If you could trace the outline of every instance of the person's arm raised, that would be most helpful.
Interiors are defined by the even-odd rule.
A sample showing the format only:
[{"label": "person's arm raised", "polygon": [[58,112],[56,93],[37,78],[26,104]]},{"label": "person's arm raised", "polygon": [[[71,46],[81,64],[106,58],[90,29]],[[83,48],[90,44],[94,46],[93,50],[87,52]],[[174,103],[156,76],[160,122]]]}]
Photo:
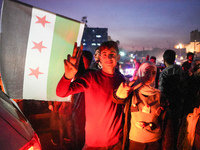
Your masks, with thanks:
[{"label": "person's arm raised", "polygon": [[68,54],[67,59],[64,59],[65,74],[65,78],[70,79],[74,78],[74,77],[78,70],[79,63],[83,48],[83,47],[82,43],[80,47],[81,48],[77,47],[77,43],[75,41],[73,53],[71,58],[70,54],[69,56]]},{"label": "person's arm raised", "polygon": [[133,82],[126,83],[122,82],[118,88],[116,92],[116,96],[121,99],[126,99],[130,93],[134,90],[139,88],[142,84],[143,83],[140,83],[136,85],[132,86],[135,82],[136,80],[131,81]]}]

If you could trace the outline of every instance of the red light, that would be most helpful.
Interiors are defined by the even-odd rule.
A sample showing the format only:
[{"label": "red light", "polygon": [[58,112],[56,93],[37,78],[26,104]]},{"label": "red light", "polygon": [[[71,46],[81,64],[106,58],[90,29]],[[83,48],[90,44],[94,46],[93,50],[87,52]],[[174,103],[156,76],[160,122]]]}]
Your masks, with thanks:
[{"label": "red light", "polygon": [[34,133],[34,135],[32,139],[25,145],[21,148],[18,150],[42,150],[40,142],[38,137],[36,133]]}]

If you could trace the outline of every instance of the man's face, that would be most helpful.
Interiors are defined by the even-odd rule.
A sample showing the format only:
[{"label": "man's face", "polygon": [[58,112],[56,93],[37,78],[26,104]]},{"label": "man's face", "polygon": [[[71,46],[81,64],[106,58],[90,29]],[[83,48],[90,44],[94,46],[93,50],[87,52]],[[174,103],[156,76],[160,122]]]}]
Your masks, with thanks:
[{"label": "man's face", "polygon": [[100,51],[97,49],[95,52],[94,56],[95,62],[98,62],[99,60]]},{"label": "man's face", "polygon": [[188,58],[189,61],[193,61],[193,55],[189,55]]},{"label": "man's face", "polygon": [[116,65],[118,60],[120,59],[120,55],[118,55],[116,50],[113,48],[109,49],[105,48],[107,49],[102,50],[100,55],[100,59],[103,69],[111,69],[115,68]]}]

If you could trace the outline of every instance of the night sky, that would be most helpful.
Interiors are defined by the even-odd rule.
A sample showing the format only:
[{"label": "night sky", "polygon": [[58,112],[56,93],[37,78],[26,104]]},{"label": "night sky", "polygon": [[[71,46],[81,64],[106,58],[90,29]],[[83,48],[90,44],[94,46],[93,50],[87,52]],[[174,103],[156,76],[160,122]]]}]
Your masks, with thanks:
[{"label": "night sky", "polygon": [[[87,22],[88,27],[108,28],[108,35],[114,40],[120,40],[120,47],[128,51],[142,50],[144,46],[146,50],[154,47],[167,48],[174,48],[172,46],[180,43],[185,44],[189,44],[190,40],[190,31],[198,29],[200,32],[200,0],[19,0],[22,2],[32,5],[36,7],[56,13],[76,20],[81,21],[83,16],[87,16]],[[1,4],[3,0],[0,0]]]}]

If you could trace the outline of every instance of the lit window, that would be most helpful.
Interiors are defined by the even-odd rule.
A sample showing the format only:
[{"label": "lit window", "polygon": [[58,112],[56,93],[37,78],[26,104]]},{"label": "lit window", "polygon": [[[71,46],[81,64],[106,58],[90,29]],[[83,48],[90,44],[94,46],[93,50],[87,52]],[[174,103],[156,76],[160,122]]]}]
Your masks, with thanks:
[{"label": "lit window", "polygon": [[101,35],[96,35],[96,38],[101,38]]},{"label": "lit window", "polygon": [[93,43],[90,45],[95,46],[96,46],[96,43]]},{"label": "lit window", "polygon": [[99,46],[102,44],[98,43],[96,44]]},{"label": "lit window", "polygon": [[83,39],[84,42],[87,40]]},{"label": "lit window", "polygon": [[86,45],[86,43],[83,43],[83,45]]}]

